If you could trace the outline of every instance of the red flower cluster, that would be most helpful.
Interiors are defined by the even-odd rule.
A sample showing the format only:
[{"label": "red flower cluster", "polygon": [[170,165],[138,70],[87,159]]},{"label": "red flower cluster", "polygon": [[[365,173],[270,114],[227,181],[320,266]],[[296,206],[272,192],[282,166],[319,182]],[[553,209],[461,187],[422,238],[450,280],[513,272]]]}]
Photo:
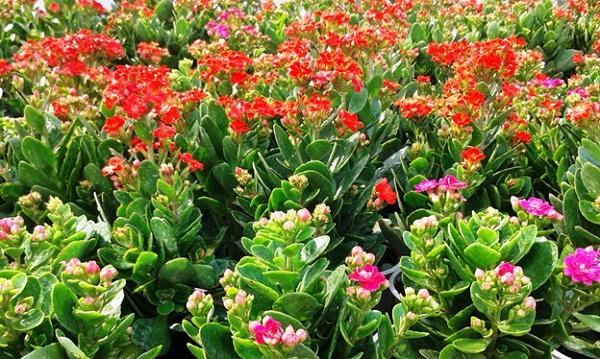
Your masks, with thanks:
[{"label": "red flower cluster", "polygon": [[387,179],[383,178],[375,187],[375,190],[377,194],[378,199],[387,203],[391,205],[395,204],[397,197],[396,193],[394,192],[392,188],[388,183]]}]

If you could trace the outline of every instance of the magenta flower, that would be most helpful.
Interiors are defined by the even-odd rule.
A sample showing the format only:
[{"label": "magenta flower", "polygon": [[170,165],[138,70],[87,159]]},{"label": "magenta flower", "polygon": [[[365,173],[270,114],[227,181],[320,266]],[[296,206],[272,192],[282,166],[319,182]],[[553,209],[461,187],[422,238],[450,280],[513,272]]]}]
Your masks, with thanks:
[{"label": "magenta flower", "polygon": [[273,319],[269,316],[264,316],[262,324],[257,321],[251,321],[249,324],[249,328],[250,332],[254,333],[255,340],[259,344],[266,344],[274,346],[279,344],[281,342],[284,331],[281,324]]},{"label": "magenta flower", "polygon": [[538,198],[532,197],[527,200],[521,200],[519,203],[522,208],[528,213],[535,216],[541,217],[546,216],[551,213],[554,209],[549,203],[542,200]]},{"label": "magenta flower", "polygon": [[590,285],[594,282],[600,282],[600,264],[598,260],[598,253],[590,246],[584,249],[582,248],[577,248],[574,254],[565,257],[564,262],[567,267],[563,270],[563,274],[570,277],[575,282],[582,282],[586,285]]},{"label": "magenta flower", "polygon": [[426,192],[435,191],[439,185],[437,181],[435,180],[430,180],[426,179],[421,182],[420,183],[415,185],[415,192]]},{"label": "magenta flower", "polygon": [[452,175],[446,175],[446,176],[440,179],[439,181],[439,185],[444,186],[448,189],[451,190],[457,190],[466,188],[467,186],[465,182],[460,181]]},{"label": "magenta flower", "polygon": [[361,287],[365,289],[370,291],[374,291],[378,289],[381,285],[386,283],[387,281],[384,275],[379,272],[378,268],[371,264],[367,264],[361,268],[355,268],[353,274],[352,272],[349,276],[350,279],[359,283]]}]

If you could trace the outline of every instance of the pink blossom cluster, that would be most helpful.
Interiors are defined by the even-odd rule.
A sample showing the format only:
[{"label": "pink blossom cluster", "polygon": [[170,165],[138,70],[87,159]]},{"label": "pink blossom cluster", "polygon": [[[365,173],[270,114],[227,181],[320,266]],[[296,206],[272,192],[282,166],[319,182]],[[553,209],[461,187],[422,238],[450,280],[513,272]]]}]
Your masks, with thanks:
[{"label": "pink blossom cluster", "polygon": [[100,285],[105,287],[109,287],[113,278],[119,273],[111,264],[103,268],[102,268],[94,261],[82,262],[77,258],[73,258],[67,262],[63,260],[61,263],[64,267],[63,273],[72,278],[79,279],[93,285]]},{"label": "pink blossom cluster", "polygon": [[591,246],[584,248],[577,248],[573,254],[571,254],[564,258],[565,267],[563,271],[563,275],[570,277],[575,282],[582,282],[586,285],[592,285],[593,282],[600,282],[600,260],[599,262],[600,249],[597,251]]},{"label": "pink blossom cluster", "polygon": [[563,215],[559,213],[547,202],[535,197],[532,197],[526,200],[511,196],[511,202],[513,209],[518,213],[520,209],[526,211],[530,215],[541,218],[545,218],[549,220],[553,220],[560,221],[563,219]]},{"label": "pink blossom cluster", "polygon": [[463,189],[467,188],[467,183],[459,180],[454,176],[449,174],[438,180],[432,180],[426,179],[415,185],[415,192],[420,193],[425,192],[431,200],[433,205],[431,210],[447,215],[455,213],[462,203],[466,200],[459,191]]},{"label": "pink blossom cluster", "polygon": [[19,216],[12,218],[4,218],[0,219],[0,240],[6,239],[10,237],[18,234],[21,230],[24,224],[23,218]]},{"label": "pink blossom cluster", "polygon": [[260,345],[265,344],[271,346],[277,346],[281,343],[284,347],[289,348],[293,347],[300,343],[304,342],[307,338],[307,332],[303,329],[294,330],[294,329],[290,324],[284,331],[281,323],[275,320],[269,316],[265,316],[261,322],[257,321],[251,321],[249,324],[249,331],[254,334],[255,341]]}]

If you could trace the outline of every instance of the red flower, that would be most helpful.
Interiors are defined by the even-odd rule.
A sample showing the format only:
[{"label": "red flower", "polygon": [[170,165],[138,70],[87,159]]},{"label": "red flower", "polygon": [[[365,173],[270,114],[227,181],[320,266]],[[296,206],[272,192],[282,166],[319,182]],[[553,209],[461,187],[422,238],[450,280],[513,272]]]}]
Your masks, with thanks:
[{"label": "red flower", "polygon": [[188,164],[191,172],[198,170],[203,171],[204,167],[202,163],[194,159],[190,153],[184,153],[180,155],[180,159],[184,162]]},{"label": "red flower", "polygon": [[463,113],[457,113],[453,115],[452,114],[451,118],[453,122],[457,125],[461,127],[471,122],[471,119],[467,114]]},{"label": "red flower", "polygon": [[525,131],[518,131],[513,138],[519,142],[525,143],[527,144],[531,142],[532,136],[528,133]]},{"label": "red flower", "polygon": [[122,105],[124,110],[129,118],[135,119],[139,119],[143,115],[149,112],[148,106],[147,105],[147,101],[143,100],[138,94],[134,94],[123,100]]},{"label": "red flower", "polygon": [[163,122],[159,122],[159,128],[155,129],[153,134],[155,138],[163,139],[167,138],[171,138],[175,136],[176,130],[174,127],[165,125]]},{"label": "red flower", "polygon": [[53,12],[58,12],[60,9],[59,3],[53,2],[48,6],[48,11]]},{"label": "red flower", "polygon": [[339,112],[339,116],[342,120],[342,123],[349,129],[354,133],[357,131],[357,128],[363,128],[364,124],[360,122],[359,122],[357,114],[350,114],[348,111],[342,110]]},{"label": "red flower", "polygon": [[103,167],[102,171],[105,176],[111,175],[122,170],[123,169],[123,165],[124,159],[117,157],[111,157],[108,162],[107,166]]},{"label": "red flower", "polygon": [[171,106],[166,112],[162,113],[161,120],[163,122],[166,124],[172,124],[182,117],[181,116],[177,107],[178,106]]},{"label": "red flower", "polygon": [[239,135],[240,135],[250,130],[250,128],[246,125],[244,121],[237,119],[236,119],[232,121],[230,125],[230,129]]},{"label": "red flower", "polygon": [[462,151],[462,158],[464,159],[469,163],[474,163],[479,162],[487,157],[476,147],[472,147],[470,148]]},{"label": "red flower", "polygon": [[122,127],[125,123],[126,119],[124,117],[120,116],[114,116],[106,119],[106,122],[102,129],[109,135],[112,136],[118,133],[118,132]]},{"label": "red flower", "polygon": [[375,189],[377,193],[378,199],[386,202],[391,205],[395,204],[395,203],[397,196],[394,192],[392,188],[388,183],[387,179],[383,178],[375,187]]},{"label": "red flower", "polygon": [[384,275],[379,272],[378,268],[369,263],[361,268],[355,268],[353,272],[349,276],[350,279],[359,283],[360,286],[365,289],[370,291],[374,291],[378,289],[381,285],[386,283],[387,281]]}]

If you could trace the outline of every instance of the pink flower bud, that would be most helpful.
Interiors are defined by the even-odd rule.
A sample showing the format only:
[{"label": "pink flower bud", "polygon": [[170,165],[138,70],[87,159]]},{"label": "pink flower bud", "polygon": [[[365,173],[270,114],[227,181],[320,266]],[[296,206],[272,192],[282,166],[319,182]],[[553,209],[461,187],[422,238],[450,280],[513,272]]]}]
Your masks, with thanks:
[{"label": "pink flower bud", "polygon": [[371,264],[375,262],[375,255],[372,253],[367,253],[364,255],[364,259],[367,263],[371,263]]},{"label": "pink flower bud", "polygon": [[357,298],[364,300],[367,300],[370,296],[371,292],[368,290],[362,287],[359,287],[356,294]]},{"label": "pink flower bud", "polygon": [[86,274],[89,276],[95,275],[99,273],[101,269],[97,264],[95,261],[89,261],[86,266]]},{"label": "pink flower bud", "polygon": [[509,291],[513,294],[514,294],[518,293],[519,289],[519,286],[515,284],[514,284],[510,286]]},{"label": "pink flower bud", "polygon": [[346,289],[346,293],[348,296],[352,296],[356,295],[356,287],[349,287],[347,288]]},{"label": "pink flower bud", "polygon": [[486,274],[482,269],[478,268],[477,268],[475,272],[475,278],[479,280],[483,280],[485,278]]},{"label": "pink flower bud", "polygon": [[24,313],[26,308],[25,307],[23,304],[17,304],[14,308],[14,312],[16,315],[20,315]]},{"label": "pink flower bud", "polygon": [[535,310],[536,306],[536,302],[534,298],[530,296],[529,296],[525,298],[523,303],[523,307],[528,310]]},{"label": "pink flower bud", "polygon": [[283,223],[286,219],[286,215],[284,212],[280,211],[276,211],[271,214],[271,219],[277,223]]},{"label": "pink flower bud", "polygon": [[428,290],[423,288],[418,291],[418,296],[422,298],[422,299],[426,299],[429,298],[430,294],[429,294]]},{"label": "pink flower bud", "polygon": [[0,240],[3,240],[7,238],[8,236],[6,232],[2,230],[0,230]]},{"label": "pink flower bud", "polygon": [[109,265],[105,267],[100,271],[100,278],[105,281],[109,281],[115,277],[118,273],[118,272],[115,268],[110,265]]},{"label": "pink flower bud", "polygon": [[299,221],[304,222],[308,221],[311,217],[311,213],[305,208],[301,208],[297,213],[297,217]]},{"label": "pink flower bud", "polygon": [[227,310],[231,310],[233,308],[234,304],[234,303],[233,299],[229,298],[224,298],[223,301],[224,306]]},{"label": "pink flower bud", "polygon": [[242,290],[240,290],[237,294],[235,298],[235,302],[240,306],[245,304],[246,302],[246,292]]},{"label": "pink flower bud", "polygon": [[291,221],[287,221],[283,224],[283,228],[284,230],[289,232],[294,231],[295,227],[295,224]]},{"label": "pink flower bud", "polygon": [[186,308],[190,311],[191,311],[196,308],[196,302],[192,300],[188,300],[186,303]]},{"label": "pink flower bud", "polygon": [[361,266],[363,263],[363,261],[361,257],[350,257],[351,259],[351,264],[355,266]]},{"label": "pink flower bud", "polygon": [[19,225],[15,224],[10,227],[10,233],[14,235],[19,233],[18,232],[22,229],[21,228]]},{"label": "pink flower bud", "polygon": [[89,306],[93,304],[94,304],[95,300],[93,297],[89,296],[87,296],[84,300],[83,302],[84,304]]},{"label": "pink flower bud", "polygon": [[523,318],[526,314],[526,313],[523,309],[519,309],[518,311],[517,309],[516,315],[521,318]]},{"label": "pink flower bud", "polygon": [[416,314],[411,311],[410,311],[406,314],[406,318],[410,321],[414,321],[416,318]]},{"label": "pink flower bud", "polygon": [[505,273],[505,274],[501,276],[500,280],[502,284],[507,285],[508,285],[512,284],[515,279],[515,275],[512,273]]},{"label": "pink flower bud", "polygon": [[352,248],[351,255],[354,256],[361,256],[364,252],[361,246],[356,246]]},{"label": "pink flower bud", "polygon": [[481,287],[482,289],[487,291],[488,290],[492,287],[490,286],[489,282],[483,282],[481,285]]}]

